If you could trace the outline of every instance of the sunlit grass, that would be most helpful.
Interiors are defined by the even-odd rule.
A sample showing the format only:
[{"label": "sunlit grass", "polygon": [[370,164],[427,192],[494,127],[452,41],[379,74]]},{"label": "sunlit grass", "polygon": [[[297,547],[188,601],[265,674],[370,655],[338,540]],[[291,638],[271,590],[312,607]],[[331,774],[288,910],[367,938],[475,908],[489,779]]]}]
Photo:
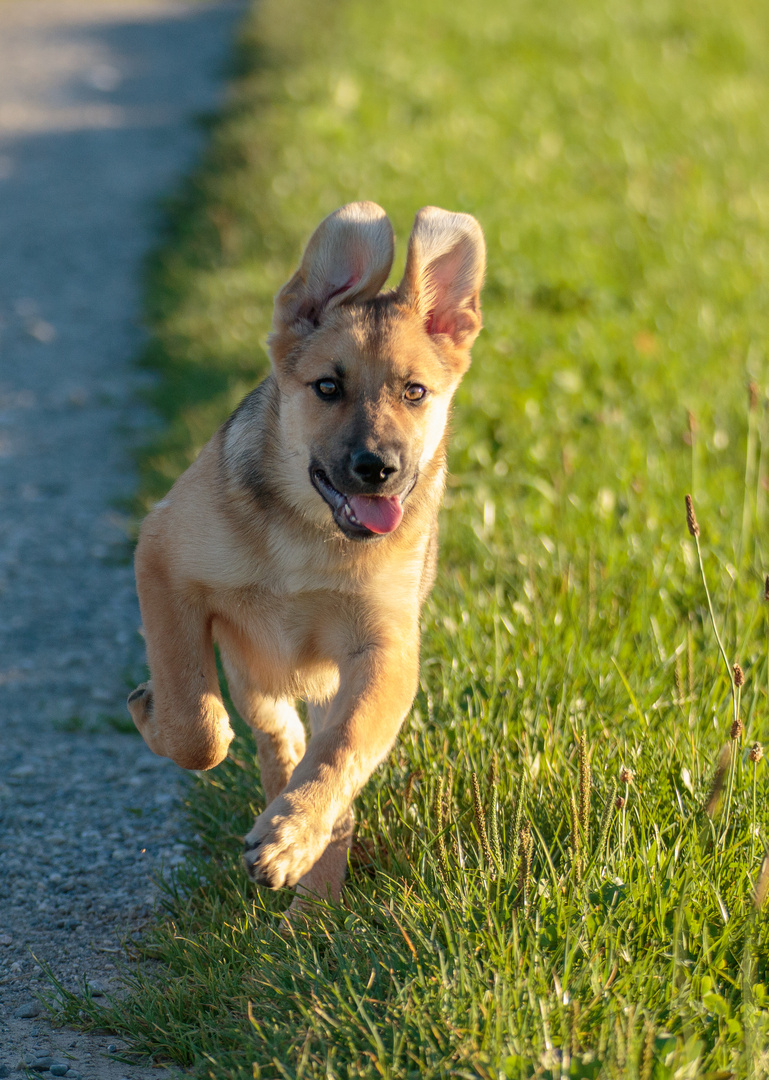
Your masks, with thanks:
[{"label": "sunlit grass", "polygon": [[[132,1038],[138,1050],[220,1077],[766,1076],[769,1071],[768,923],[753,901],[767,838],[765,763],[748,760],[750,743],[766,738],[768,688],[766,566],[769,151],[769,16],[758,0],[694,4],[661,0],[491,1],[481,9],[438,2],[263,0],[244,35],[233,104],[213,133],[208,162],[176,206],[168,242],[152,266],[148,304],[153,337],[146,361],[162,375],[154,400],[169,427],[142,460],[145,503],[161,495],[236,402],[263,375],[272,297],[293,269],[303,242],[324,214],[351,198],[373,198],[389,210],[403,246],[415,210],[427,202],[476,214],[487,233],[490,265],[484,297],[485,327],[457,403],[438,585],[425,610],[421,689],[397,747],[360,798],[359,840],[343,908],[321,911],[310,932],[281,937],[277,915],[289,900],[248,885],[239,863],[240,840],[262,803],[251,743],[243,736],[231,760],[194,784],[188,810],[197,841],[147,949],[159,962],[122,1003],[88,1012]],[[699,517],[701,554],[713,605],[712,621],[683,502],[690,491]],[[733,663],[747,680],[733,703]],[[728,769],[711,790],[724,744]],[[736,703],[744,731],[730,739]]]}]

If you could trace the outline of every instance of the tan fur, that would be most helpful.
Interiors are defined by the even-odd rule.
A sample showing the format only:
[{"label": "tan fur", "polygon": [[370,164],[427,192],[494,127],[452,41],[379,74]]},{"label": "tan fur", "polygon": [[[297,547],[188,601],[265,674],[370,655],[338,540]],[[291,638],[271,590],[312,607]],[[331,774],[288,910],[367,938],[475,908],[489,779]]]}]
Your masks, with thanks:
[{"label": "tan fur", "polygon": [[[445,430],[453,394],[470,361],[469,349],[480,328],[479,293],[486,261],[482,233],[473,218],[428,207],[418,213],[411,236],[404,279],[397,291],[380,294],[393,260],[392,230],[384,211],[370,202],[343,207],[321,224],[307,246],[300,268],[276,299],[271,374],[240,406],[144,522],[136,555],[136,572],[151,678],[129,696],[129,711],[150,748],[189,769],[210,769],[224,759],[233,735],[218,684],[212,643],[219,646],[233,702],[255,732],[267,805],[246,838],[246,866],[255,879],[272,887],[299,884],[299,892],[339,898],[353,826],[352,801],[390,749],[417,689],[420,609],[434,577],[437,515],[445,478]],[[362,484],[353,455],[365,452],[392,464],[375,479],[377,495],[403,497],[403,517],[395,531],[373,538],[352,538],[336,523],[331,506],[310,477],[313,461],[330,477],[352,477],[351,484]],[[293,700],[311,702],[312,738],[308,745]],[[321,397],[317,381],[332,379],[342,390],[333,402]],[[427,387],[427,397],[416,405],[404,399],[404,387]]]}]

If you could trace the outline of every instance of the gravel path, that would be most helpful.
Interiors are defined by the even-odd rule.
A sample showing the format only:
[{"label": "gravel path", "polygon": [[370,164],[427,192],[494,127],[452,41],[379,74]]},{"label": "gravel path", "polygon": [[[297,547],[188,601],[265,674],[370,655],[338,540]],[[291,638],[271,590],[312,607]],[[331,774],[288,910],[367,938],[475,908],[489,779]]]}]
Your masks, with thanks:
[{"label": "gravel path", "polygon": [[129,447],[148,418],[134,403],[140,377],[131,365],[143,339],[138,323],[141,262],[157,227],[156,201],[190,167],[201,141],[193,117],[215,105],[241,4],[166,0],[0,0],[0,1078],[40,1056],[100,1080],[156,1075],[149,1070],[120,1064],[106,1053],[112,1039],[54,1030],[34,1008],[35,992],[47,985],[31,953],[74,989],[85,977],[108,991],[123,958],[119,943],[147,917],[156,899],[152,876],[180,861],[180,769],[148,752],[137,735],[113,730],[109,718],[127,719],[124,697],[144,671],[139,619],[123,526],[113,502],[133,489]]}]

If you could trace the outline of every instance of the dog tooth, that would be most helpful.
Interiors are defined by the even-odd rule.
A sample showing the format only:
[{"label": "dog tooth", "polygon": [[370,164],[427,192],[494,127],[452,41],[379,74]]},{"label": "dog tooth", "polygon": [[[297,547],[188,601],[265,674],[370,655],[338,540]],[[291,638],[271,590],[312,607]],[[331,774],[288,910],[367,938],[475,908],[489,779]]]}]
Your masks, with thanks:
[{"label": "dog tooth", "polygon": [[349,503],[344,503],[344,513],[346,518],[350,523],[360,527],[360,522],[352,511]]}]

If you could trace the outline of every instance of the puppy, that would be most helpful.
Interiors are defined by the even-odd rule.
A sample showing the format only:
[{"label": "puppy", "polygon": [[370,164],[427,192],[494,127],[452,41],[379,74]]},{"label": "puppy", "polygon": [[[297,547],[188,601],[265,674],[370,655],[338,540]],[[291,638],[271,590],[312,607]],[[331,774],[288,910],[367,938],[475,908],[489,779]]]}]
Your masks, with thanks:
[{"label": "puppy", "polygon": [[[380,293],[393,261],[393,232],[384,210],[369,201],[346,205],[324,219],[308,243],[300,268],[277,296],[270,345],[272,371],[218,431],[143,524],[136,553],[136,574],[151,679],[130,694],[127,708],[149,747],[188,769],[211,769],[225,758],[233,735],[218,683],[213,643],[218,644],[233,704],[254,731],[267,805],[245,839],[245,864],[253,879],[272,888],[298,885],[298,892],[339,899],[353,828],[352,801],[391,747],[415,697],[418,680],[420,611],[435,575],[438,513],[446,474],[446,428],[452,397],[470,362],[470,349],[481,327],[479,296],[486,263],[482,231],[473,217],[427,206],[417,214],[409,242],[404,278],[396,290]],[[306,700],[313,734],[309,745],[293,701]]]}]

